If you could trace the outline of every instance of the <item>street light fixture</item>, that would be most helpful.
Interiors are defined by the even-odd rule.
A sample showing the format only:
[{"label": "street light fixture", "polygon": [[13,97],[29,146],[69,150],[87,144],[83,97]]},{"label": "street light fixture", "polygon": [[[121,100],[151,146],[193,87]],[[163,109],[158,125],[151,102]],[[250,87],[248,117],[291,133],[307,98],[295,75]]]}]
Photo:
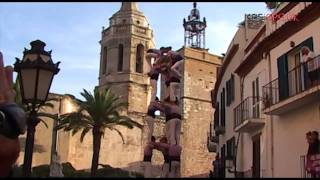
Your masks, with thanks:
[{"label": "street light fixture", "polygon": [[30,43],[32,49],[28,50],[25,47],[22,60],[16,58],[16,61],[14,65],[14,71],[18,73],[18,77],[20,86],[22,101],[26,106],[29,112],[29,116],[27,122],[28,127],[27,130],[27,135],[25,149],[25,156],[24,160],[23,169],[24,176],[29,177],[31,173],[34,139],[35,129],[40,120],[37,116],[37,113],[42,104],[46,101],[51,85],[54,76],[58,73],[60,69],[58,67],[60,62],[54,64],[51,58],[51,51],[45,51],[44,48],[46,44],[40,40],[36,40]]},{"label": "street light fixture", "polygon": [[51,58],[51,51],[48,52],[44,50],[45,43],[39,40],[37,40],[30,43],[31,47],[31,50],[24,49],[24,55],[22,61],[16,58],[16,62],[14,65],[14,69],[18,74],[20,80],[20,84],[21,92],[23,103],[28,105],[31,104],[34,108],[37,104],[41,104],[46,101],[53,78],[53,76],[59,72],[59,68],[58,67],[60,62],[54,64]]}]

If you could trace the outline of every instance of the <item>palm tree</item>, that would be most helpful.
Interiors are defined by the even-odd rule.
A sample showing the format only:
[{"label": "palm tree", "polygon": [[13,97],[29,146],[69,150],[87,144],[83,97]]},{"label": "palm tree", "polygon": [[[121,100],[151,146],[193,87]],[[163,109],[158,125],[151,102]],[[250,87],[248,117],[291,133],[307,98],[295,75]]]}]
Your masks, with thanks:
[{"label": "palm tree", "polygon": [[84,89],[81,95],[84,97],[85,101],[75,99],[78,109],[76,112],[69,113],[61,116],[60,122],[56,129],[63,129],[66,131],[72,131],[72,135],[76,134],[77,132],[81,131],[80,141],[82,142],[86,134],[92,129],[93,141],[93,152],[91,168],[91,176],[95,176],[98,168],[101,139],[105,132],[105,129],[115,130],[120,136],[124,144],[124,139],[122,134],[117,128],[117,126],[123,126],[130,129],[134,127],[142,128],[142,125],[132,120],[129,117],[118,114],[122,107],[123,108],[126,107],[127,103],[120,102],[119,96],[112,94],[109,88],[108,88],[100,92],[96,86],[93,94]]},{"label": "palm tree", "polygon": [[[18,75],[14,84],[14,89],[16,94],[15,98],[15,102],[26,112],[27,116],[27,135],[25,147],[24,161],[23,168],[23,172],[24,176],[30,176],[31,172],[32,164],[33,150],[34,144],[34,140],[36,128],[36,127],[40,121],[41,122],[48,128],[48,127],[47,123],[41,119],[45,117],[55,120],[57,119],[57,114],[50,114],[43,111],[39,112],[40,110],[44,110],[44,108],[52,108],[55,106],[50,102],[54,101],[58,101],[57,100],[56,98],[48,98],[46,102],[37,106],[36,111],[32,111],[30,107],[22,102],[22,98],[20,88],[19,80],[19,76]],[[35,113],[35,119],[29,117],[31,117],[31,113]]]}]

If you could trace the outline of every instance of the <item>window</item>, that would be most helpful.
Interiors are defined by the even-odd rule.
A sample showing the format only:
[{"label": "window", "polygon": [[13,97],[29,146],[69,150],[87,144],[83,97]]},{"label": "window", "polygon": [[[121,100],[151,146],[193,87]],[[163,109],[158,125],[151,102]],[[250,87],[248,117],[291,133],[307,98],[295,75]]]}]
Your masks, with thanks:
[{"label": "window", "polygon": [[231,81],[230,83],[231,85],[231,104],[235,99],[235,83],[234,76],[232,73],[231,78],[230,82]]},{"label": "window", "polygon": [[225,127],[225,105],[226,107],[225,98],[225,89],[224,87],[221,93],[221,126]]},{"label": "window", "polygon": [[305,46],[309,47],[312,52],[313,50],[313,37],[309,37],[309,38],[302,42],[298,45],[288,52],[282,55],[277,59],[278,77],[278,82],[279,86],[278,91],[279,97],[279,101],[283,100],[294,94],[296,94],[296,92],[300,92],[300,90],[304,90],[306,85],[303,80],[304,78],[303,72],[299,72],[299,70],[292,71],[296,66],[300,64],[300,56],[299,52],[303,46]]},{"label": "window", "polygon": [[144,46],[141,44],[140,43],[137,47],[136,56],[136,72],[139,73],[143,73],[143,64],[144,50]]},{"label": "window", "polygon": [[121,44],[119,44],[118,51],[118,69],[117,67],[119,73],[120,72],[123,70],[123,45]]},{"label": "window", "polygon": [[102,74],[106,74],[107,66],[107,47],[105,47],[103,48],[102,59],[102,65],[101,70],[102,68]]},{"label": "window", "polygon": [[229,106],[234,100],[234,92],[235,94],[234,86],[235,88],[234,83],[234,75],[232,74],[230,79],[226,82],[226,87],[227,101],[226,105]]},{"label": "window", "polygon": [[252,82],[252,94],[253,98],[252,101],[252,105],[253,109],[252,110],[254,119],[255,118],[259,118],[260,116],[260,106],[259,101],[260,103],[259,98],[260,100],[259,93],[259,78],[257,77],[255,81]]},{"label": "window", "polygon": [[215,129],[218,125],[219,127],[219,102],[216,102],[215,110],[214,115],[214,127]]},{"label": "window", "polygon": [[226,143],[227,145],[227,152],[226,159],[233,159],[235,156],[235,148],[236,150],[235,145],[235,137],[230,138],[229,141],[228,139]]},{"label": "window", "polygon": [[230,81],[229,79],[226,83],[226,92],[227,96],[226,97],[227,101],[226,105],[228,106],[231,104],[230,100],[231,102],[230,96],[231,98],[230,93],[230,89],[231,91],[230,86]]}]

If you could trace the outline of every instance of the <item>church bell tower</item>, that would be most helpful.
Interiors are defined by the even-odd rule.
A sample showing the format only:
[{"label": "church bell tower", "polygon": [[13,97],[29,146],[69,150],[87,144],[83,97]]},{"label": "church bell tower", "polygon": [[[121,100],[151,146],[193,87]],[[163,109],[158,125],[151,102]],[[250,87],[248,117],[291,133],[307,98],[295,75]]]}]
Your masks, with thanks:
[{"label": "church bell tower", "polygon": [[101,47],[100,69],[99,76],[99,85],[100,89],[110,87],[113,93],[121,96],[124,102],[128,103],[127,111],[130,112],[146,113],[151,93],[151,89],[148,76],[147,75],[151,66],[150,62],[145,58],[146,52],[149,48],[153,48],[155,47],[152,30],[146,18],[142,12],[138,10],[137,2],[122,2],[120,10],[113,15],[109,20],[109,28],[103,28],[100,41]]}]

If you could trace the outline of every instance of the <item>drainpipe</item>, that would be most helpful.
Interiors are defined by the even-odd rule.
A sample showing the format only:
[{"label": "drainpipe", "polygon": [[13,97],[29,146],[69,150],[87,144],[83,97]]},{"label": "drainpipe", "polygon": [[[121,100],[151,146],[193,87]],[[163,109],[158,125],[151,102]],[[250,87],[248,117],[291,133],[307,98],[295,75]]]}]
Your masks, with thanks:
[{"label": "drainpipe", "polygon": [[[271,176],[274,177],[274,130],[273,126],[274,120],[273,115],[270,115],[270,125],[271,133],[270,131],[271,135]],[[269,77],[269,81],[270,83],[272,78],[271,67],[271,63],[270,52],[268,52],[267,55],[268,67]]]}]

